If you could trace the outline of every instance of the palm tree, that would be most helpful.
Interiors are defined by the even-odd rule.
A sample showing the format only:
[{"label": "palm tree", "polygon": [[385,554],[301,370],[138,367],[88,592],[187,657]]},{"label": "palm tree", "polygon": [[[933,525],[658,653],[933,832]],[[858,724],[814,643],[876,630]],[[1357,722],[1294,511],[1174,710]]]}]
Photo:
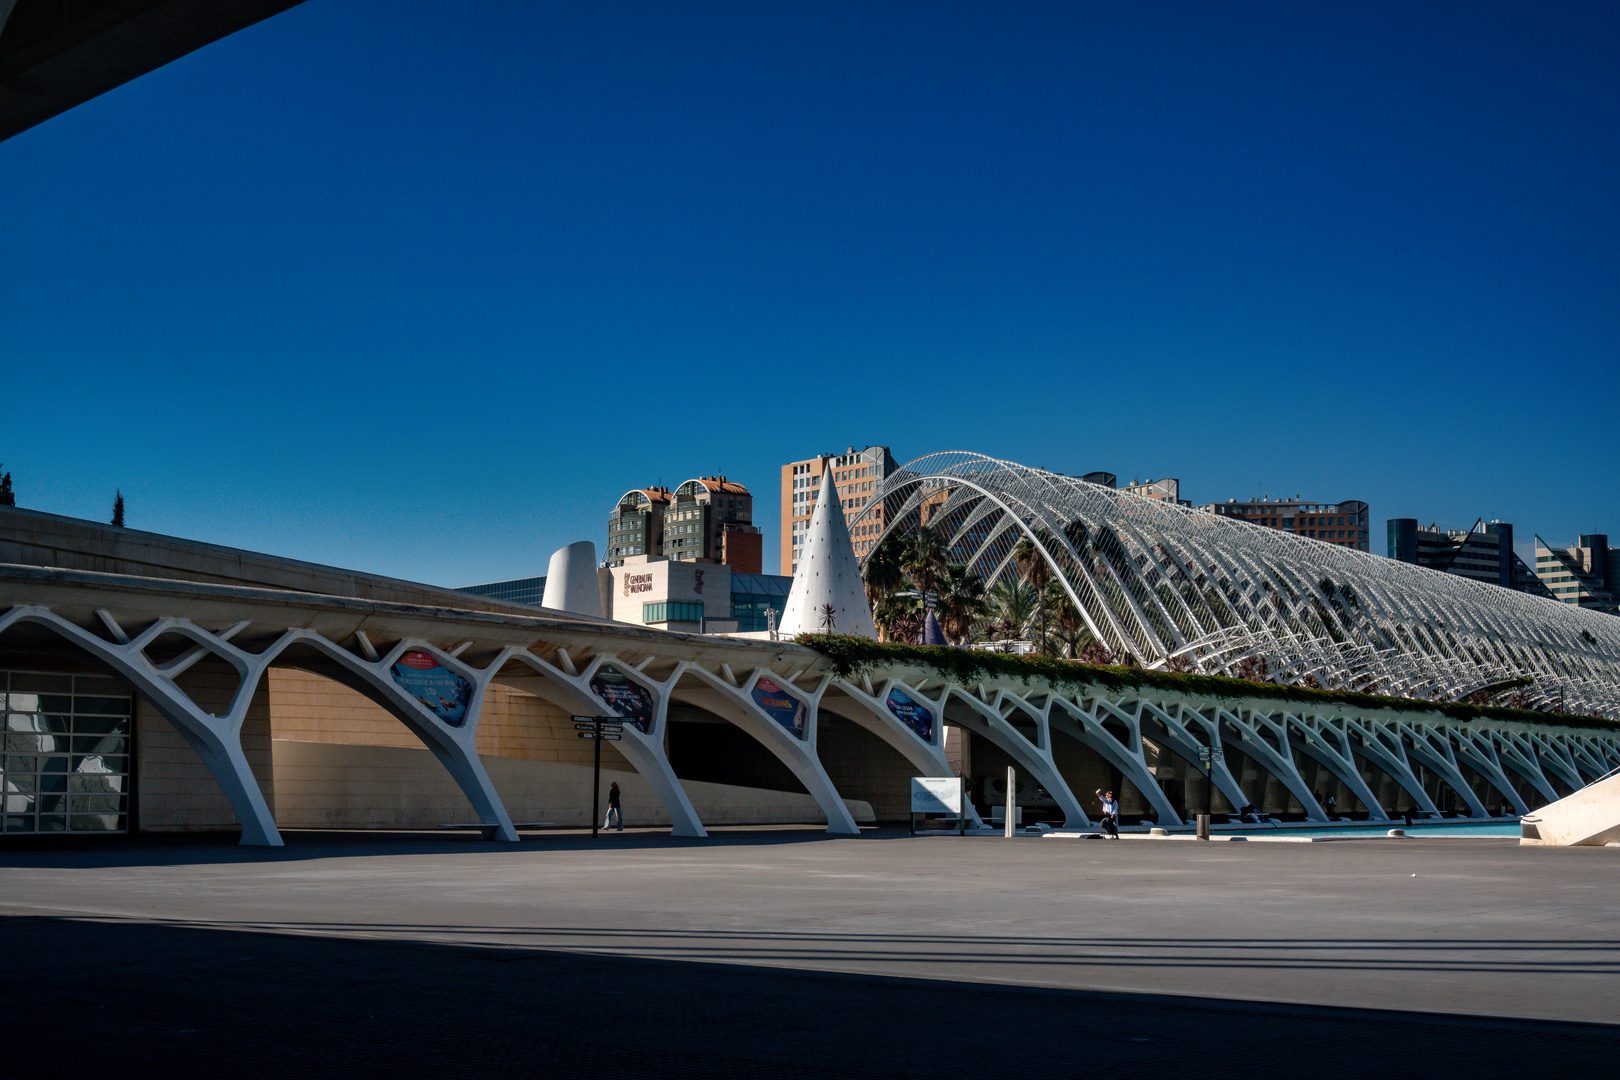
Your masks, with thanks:
[{"label": "palm tree", "polygon": [[987,599],[987,630],[1003,639],[1018,639],[1023,637],[1035,615],[1036,605],[1033,589],[1020,581],[1006,579],[989,592]]},{"label": "palm tree", "polygon": [[883,600],[905,583],[906,544],[897,538],[892,537],[885,541],[868,556],[864,570],[864,584],[869,605],[875,610]]},{"label": "palm tree", "polygon": [[1076,657],[1082,639],[1088,635],[1088,627],[1080,611],[1060,582],[1053,581],[1046,589],[1046,603],[1054,618],[1054,634],[1063,645],[1065,655],[1071,659]]},{"label": "palm tree", "polygon": [[936,530],[923,525],[918,530],[907,549],[903,566],[914,587],[923,594],[925,604],[938,587],[939,579],[947,564],[946,553]]},{"label": "palm tree", "polygon": [[1038,647],[1043,654],[1047,651],[1046,632],[1046,589],[1051,580],[1051,568],[1044,555],[1033,539],[1026,537],[1014,548],[1014,558],[1023,579],[1035,590],[1039,609],[1040,633]]},{"label": "palm tree", "polygon": [[920,639],[923,626],[923,615],[916,596],[892,593],[880,599],[874,610],[874,622],[879,632],[880,640],[916,644]]},{"label": "palm tree", "polygon": [[965,566],[952,564],[945,567],[939,582],[938,616],[947,639],[956,644],[965,644],[974,623],[986,610],[986,592],[982,578]]}]

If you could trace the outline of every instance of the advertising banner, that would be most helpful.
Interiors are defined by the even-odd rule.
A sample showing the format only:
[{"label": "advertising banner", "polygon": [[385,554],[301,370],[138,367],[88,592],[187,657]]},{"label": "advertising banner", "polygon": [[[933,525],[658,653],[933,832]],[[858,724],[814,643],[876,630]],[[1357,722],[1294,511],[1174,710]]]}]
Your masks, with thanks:
[{"label": "advertising banner", "polygon": [[767,677],[760,677],[751,694],[756,704],[784,728],[800,739],[804,739],[807,713],[806,706]]},{"label": "advertising banner", "polygon": [[391,667],[391,675],[396,684],[413,696],[443,722],[452,727],[459,727],[465,722],[472,691],[472,685],[458,675],[442,666],[431,654],[424,652],[406,652]]},{"label": "advertising banner", "polygon": [[613,713],[624,718],[644,733],[650,733],[653,725],[654,703],[651,692],[610,665],[603,665],[591,679],[590,686]]},{"label": "advertising banner", "polygon": [[911,813],[939,813],[962,814],[962,781],[960,777],[933,778],[923,777],[913,777],[911,781]]},{"label": "advertising banner", "polygon": [[895,688],[888,693],[886,700],[887,707],[894,716],[926,741],[932,742],[934,727],[934,717],[929,709],[912,699],[902,690]]}]

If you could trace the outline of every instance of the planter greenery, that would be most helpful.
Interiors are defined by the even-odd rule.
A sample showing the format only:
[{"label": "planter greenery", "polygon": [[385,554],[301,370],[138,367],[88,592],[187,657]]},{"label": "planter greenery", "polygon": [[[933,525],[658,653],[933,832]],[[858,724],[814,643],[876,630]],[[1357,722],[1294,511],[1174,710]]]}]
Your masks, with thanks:
[{"label": "planter greenery", "polygon": [[795,639],[826,656],[839,678],[855,678],[888,666],[909,665],[931,669],[944,679],[967,686],[992,678],[1015,678],[1027,684],[1038,679],[1056,687],[1095,688],[1116,692],[1148,688],[1216,698],[1257,698],[1415,712],[1435,712],[1463,721],[1482,718],[1523,723],[1620,730],[1620,722],[1589,716],[1440,702],[1355,692],[1320,690],[1216,676],[1093,664],[1031,655],[1015,655],[946,646],[923,646],[880,642],[840,635],[802,635]]}]

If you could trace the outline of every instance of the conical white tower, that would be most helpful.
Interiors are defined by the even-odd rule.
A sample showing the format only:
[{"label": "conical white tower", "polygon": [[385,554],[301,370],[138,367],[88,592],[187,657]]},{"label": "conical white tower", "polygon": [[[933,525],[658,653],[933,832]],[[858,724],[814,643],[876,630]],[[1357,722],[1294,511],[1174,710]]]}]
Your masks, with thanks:
[{"label": "conical white tower", "polygon": [[812,633],[832,633],[876,639],[876,631],[853,546],[831,473],[823,470],[823,482],[810,521],[781,622],[780,633],[785,636]]}]

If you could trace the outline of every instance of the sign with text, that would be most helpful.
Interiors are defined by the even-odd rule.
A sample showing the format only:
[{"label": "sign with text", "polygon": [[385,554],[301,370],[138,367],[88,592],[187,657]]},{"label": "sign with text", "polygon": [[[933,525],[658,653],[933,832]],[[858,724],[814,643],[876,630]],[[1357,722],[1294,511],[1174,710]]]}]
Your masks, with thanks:
[{"label": "sign with text", "polygon": [[755,685],[751,695],[758,706],[784,728],[800,739],[804,739],[807,713],[806,706],[767,677],[761,677]]},{"label": "sign with text", "polygon": [[963,782],[960,777],[931,778],[926,777],[912,777],[911,782],[911,813],[947,813],[961,815],[963,802],[962,797]]},{"label": "sign with text", "polygon": [[435,657],[425,652],[406,652],[391,666],[391,675],[396,684],[414,697],[440,720],[450,726],[459,728],[465,721],[472,691],[471,683],[441,665]]},{"label": "sign with text", "polygon": [[931,742],[934,729],[934,718],[930,709],[912,699],[902,690],[896,688],[890,690],[886,698],[886,706],[894,716],[923,739]]},{"label": "sign with text", "polygon": [[654,703],[651,693],[644,687],[632,681],[619,670],[610,665],[602,665],[592,678],[590,684],[591,688],[613,713],[623,717],[644,733],[650,733],[654,714]]}]

